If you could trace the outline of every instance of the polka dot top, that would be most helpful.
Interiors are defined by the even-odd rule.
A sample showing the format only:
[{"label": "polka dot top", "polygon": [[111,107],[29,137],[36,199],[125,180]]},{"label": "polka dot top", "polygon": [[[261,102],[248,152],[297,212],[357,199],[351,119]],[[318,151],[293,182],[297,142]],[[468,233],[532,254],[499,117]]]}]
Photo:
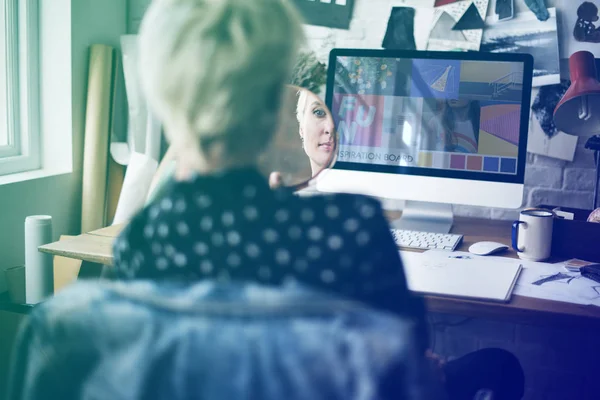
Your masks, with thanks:
[{"label": "polka dot top", "polygon": [[265,179],[255,169],[235,169],[213,176],[197,176],[186,182],[171,182],[167,190],[134,218],[116,240],[114,247],[115,274],[122,279],[174,279],[192,281],[205,279],[254,281],[263,284],[279,285],[290,278],[323,290],[327,290],[368,303],[376,307],[404,314],[422,312],[409,294],[399,254],[378,200],[356,195],[337,195],[300,197],[285,189],[272,191]]}]

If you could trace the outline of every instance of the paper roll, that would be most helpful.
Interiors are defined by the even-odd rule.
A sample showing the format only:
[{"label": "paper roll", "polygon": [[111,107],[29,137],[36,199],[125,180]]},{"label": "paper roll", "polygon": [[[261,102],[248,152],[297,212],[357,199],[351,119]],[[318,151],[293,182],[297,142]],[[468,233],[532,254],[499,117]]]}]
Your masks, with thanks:
[{"label": "paper roll", "polygon": [[52,216],[28,216],[25,221],[25,272],[26,302],[29,304],[36,304],[53,294],[54,285],[53,262],[52,256],[38,251],[38,247],[52,242]]},{"label": "paper roll", "polygon": [[85,135],[83,169],[82,216],[81,228],[82,232],[88,232],[106,226],[105,205],[107,186],[107,174],[110,127],[110,113],[112,101],[112,84],[114,72],[113,57],[113,48],[105,45],[91,45],[88,85],[88,93],[86,109]]}]

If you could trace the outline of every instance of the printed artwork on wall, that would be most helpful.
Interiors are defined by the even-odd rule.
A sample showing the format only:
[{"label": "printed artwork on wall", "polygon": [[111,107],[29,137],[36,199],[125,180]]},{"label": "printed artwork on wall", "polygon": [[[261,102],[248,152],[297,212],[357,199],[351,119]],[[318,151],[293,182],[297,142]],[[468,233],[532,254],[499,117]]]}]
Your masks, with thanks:
[{"label": "printed artwork on wall", "polygon": [[560,65],[557,27],[556,8],[549,9],[550,17],[547,21],[539,21],[533,12],[528,11],[517,14],[513,19],[506,21],[498,21],[498,15],[492,15],[487,18],[481,45],[481,51],[500,53],[512,52],[517,53],[530,53],[534,58],[533,87],[560,83]]},{"label": "printed artwork on wall", "polygon": [[[530,118],[527,152],[572,162],[574,158],[578,140],[577,136],[568,135],[562,132],[558,131],[552,121],[552,113],[561,96],[559,93],[563,91],[559,89],[561,85],[553,85],[544,87],[538,90],[536,89],[532,92],[533,108]],[[560,90],[553,96],[551,92],[556,90]]]},{"label": "printed artwork on wall", "polygon": [[483,30],[481,29],[463,29],[462,26],[467,28],[481,26],[480,21],[485,18],[490,0],[467,0],[452,2],[436,7],[431,30],[428,41],[427,50],[450,51],[479,51]]},{"label": "printed artwork on wall", "polygon": [[349,29],[354,4],[354,0],[293,0],[293,1],[302,14],[307,24],[342,29]]},{"label": "printed artwork on wall", "polygon": [[576,0],[558,0],[560,5],[559,10],[559,14],[561,30],[560,40],[561,58],[567,58],[572,54],[578,51],[584,50],[592,52],[598,59],[600,55],[600,0],[590,0],[586,1]]}]

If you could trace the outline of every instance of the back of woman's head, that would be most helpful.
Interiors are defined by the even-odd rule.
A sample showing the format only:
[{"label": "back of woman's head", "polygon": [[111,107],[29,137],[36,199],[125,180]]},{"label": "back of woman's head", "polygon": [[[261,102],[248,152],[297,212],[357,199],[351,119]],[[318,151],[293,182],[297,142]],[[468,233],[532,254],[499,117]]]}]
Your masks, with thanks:
[{"label": "back of woman's head", "polygon": [[151,107],[167,128],[167,137],[178,153],[205,152],[216,144],[224,157],[254,157],[265,147],[277,125],[282,90],[291,70],[302,36],[301,21],[294,7],[286,0],[153,0],[143,20],[140,32],[140,70],[141,82]]}]

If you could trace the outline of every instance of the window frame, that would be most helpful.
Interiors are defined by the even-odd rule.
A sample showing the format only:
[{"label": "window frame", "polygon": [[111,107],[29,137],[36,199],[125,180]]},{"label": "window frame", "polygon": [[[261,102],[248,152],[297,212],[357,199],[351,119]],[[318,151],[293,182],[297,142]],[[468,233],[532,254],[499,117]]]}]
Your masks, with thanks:
[{"label": "window frame", "polygon": [[40,102],[39,76],[40,72],[39,57],[39,0],[3,0],[6,13],[6,44],[7,60],[11,61],[7,66],[7,119],[9,146],[0,146],[0,176],[29,171],[41,168]]}]

